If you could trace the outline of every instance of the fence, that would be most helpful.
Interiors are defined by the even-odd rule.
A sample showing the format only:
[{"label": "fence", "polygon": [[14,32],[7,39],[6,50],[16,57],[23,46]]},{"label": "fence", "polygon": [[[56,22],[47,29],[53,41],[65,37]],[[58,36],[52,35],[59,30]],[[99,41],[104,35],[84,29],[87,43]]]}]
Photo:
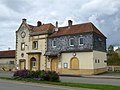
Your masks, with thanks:
[{"label": "fence", "polygon": [[120,71],[120,66],[107,66],[107,70],[110,71],[114,71],[112,72],[116,71]]}]

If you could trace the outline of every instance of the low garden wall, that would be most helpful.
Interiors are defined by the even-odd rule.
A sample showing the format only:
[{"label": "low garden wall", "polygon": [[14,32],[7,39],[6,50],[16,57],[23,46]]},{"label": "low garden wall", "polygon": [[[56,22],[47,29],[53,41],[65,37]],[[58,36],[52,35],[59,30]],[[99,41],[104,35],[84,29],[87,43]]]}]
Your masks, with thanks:
[{"label": "low garden wall", "polygon": [[120,66],[107,66],[107,70],[110,71],[114,71],[112,72],[116,71],[120,71]]},{"label": "low garden wall", "polygon": [[0,70],[5,71],[15,71],[16,68],[14,64],[0,64]]}]

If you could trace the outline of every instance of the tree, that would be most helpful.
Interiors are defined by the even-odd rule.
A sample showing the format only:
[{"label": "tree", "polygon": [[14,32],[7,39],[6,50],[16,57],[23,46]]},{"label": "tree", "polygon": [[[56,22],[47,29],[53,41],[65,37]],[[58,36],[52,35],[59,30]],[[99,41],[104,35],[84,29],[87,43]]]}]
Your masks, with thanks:
[{"label": "tree", "polygon": [[120,65],[120,59],[118,55],[118,53],[117,53],[113,50],[113,46],[111,44],[108,48],[107,55],[107,64],[110,65]]}]

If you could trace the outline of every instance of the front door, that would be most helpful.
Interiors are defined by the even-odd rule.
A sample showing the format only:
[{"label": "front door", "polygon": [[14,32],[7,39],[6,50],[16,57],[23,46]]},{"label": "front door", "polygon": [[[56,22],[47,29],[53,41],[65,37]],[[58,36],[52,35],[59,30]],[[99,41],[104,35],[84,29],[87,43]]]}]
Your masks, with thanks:
[{"label": "front door", "polygon": [[54,71],[58,72],[58,62],[57,57],[55,57],[51,59],[51,70]]},{"label": "front door", "polygon": [[20,70],[24,70],[25,68],[25,61],[20,61]]}]

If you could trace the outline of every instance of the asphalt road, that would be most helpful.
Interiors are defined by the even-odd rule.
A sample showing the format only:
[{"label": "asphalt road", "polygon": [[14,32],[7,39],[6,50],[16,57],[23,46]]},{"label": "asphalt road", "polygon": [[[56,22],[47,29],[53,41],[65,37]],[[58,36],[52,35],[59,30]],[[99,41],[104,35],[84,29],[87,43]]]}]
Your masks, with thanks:
[{"label": "asphalt road", "polygon": [[60,86],[45,84],[31,83],[19,82],[15,81],[3,80],[0,79],[0,90],[89,90],[91,89],[86,89],[80,88],[82,89],[78,88],[80,89],[76,88],[62,86]]},{"label": "asphalt road", "polygon": [[120,86],[120,79],[107,79],[103,78],[105,79],[97,78],[90,78],[76,77],[70,77],[66,76],[68,77],[64,76],[61,76],[60,79],[62,82],[70,82],[81,83],[94,84],[99,84],[112,85]]},{"label": "asphalt road", "polygon": [[[70,82],[81,83],[94,84],[102,84],[111,85],[115,85],[120,86],[120,79],[108,79],[102,78],[104,79],[100,78],[87,78],[83,77],[85,78],[81,77],[72,77],[66,76],[68,77],[64,76],[60,76],[60,80],[63,82]],[[0,71],[0,77],[9,77],[13,76],[13,73],[11,72],[4,72]],[[107,77],[112,76],[118,77],[119,75],[120,77],[120,74],[114,73],[106,73],[108,74],[97,75],[97,77],[107,76],[105,77],[109,76]]]}]

